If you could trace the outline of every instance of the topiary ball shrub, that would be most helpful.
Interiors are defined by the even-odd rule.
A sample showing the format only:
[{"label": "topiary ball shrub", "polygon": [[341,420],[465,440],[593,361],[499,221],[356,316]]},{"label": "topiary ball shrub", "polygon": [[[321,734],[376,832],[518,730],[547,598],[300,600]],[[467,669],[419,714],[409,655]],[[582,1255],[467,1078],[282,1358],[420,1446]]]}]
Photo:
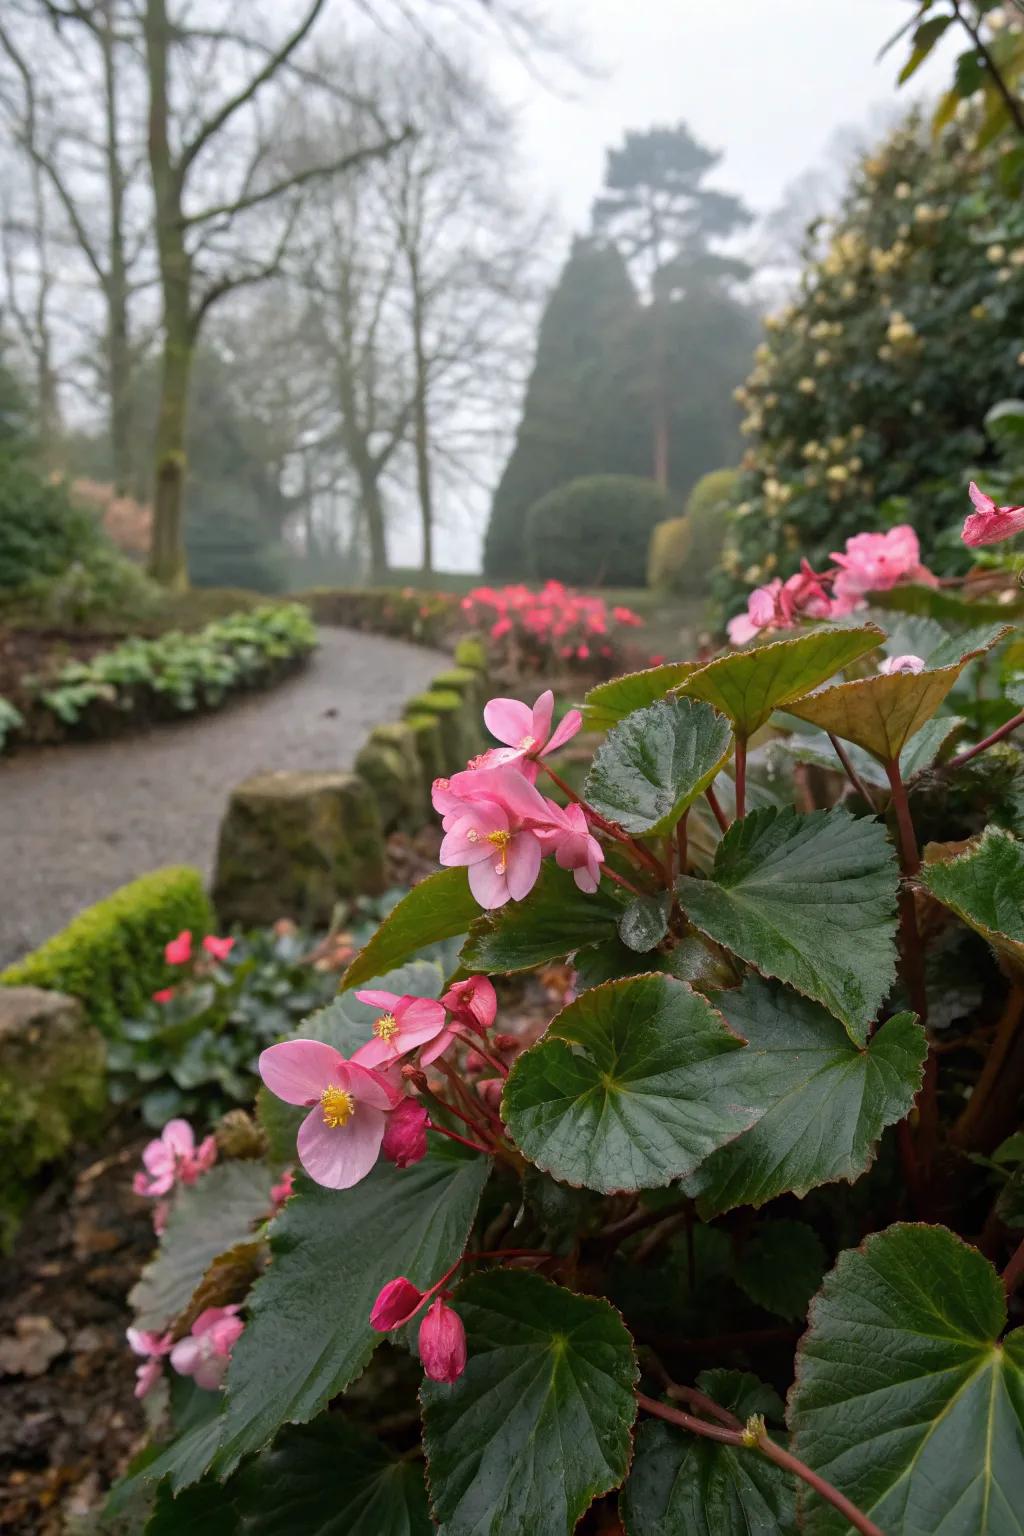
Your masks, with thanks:
[{"label": "topiary ball shrub", "polygon": [[543,497],[530,509],[527,519],[527,545],[532,573],[537,578],[558,580],[578,586],[644,586],[646,579],[647,550],[654,527],[671,515],[670,497],[654,482],[637,477],[607,475],[577,478]]}]

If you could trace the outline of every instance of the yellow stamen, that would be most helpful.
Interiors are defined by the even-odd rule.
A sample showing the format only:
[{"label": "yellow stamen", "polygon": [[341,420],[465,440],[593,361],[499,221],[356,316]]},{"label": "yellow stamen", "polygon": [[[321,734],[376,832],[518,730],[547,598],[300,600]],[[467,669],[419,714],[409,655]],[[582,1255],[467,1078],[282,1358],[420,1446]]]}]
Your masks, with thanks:
[{"label": "yellow stamen", "polygon": [[331,1129],[344,1127],[354,1112],[355,1104],[351,1095],[339,1087],[330,1084],[321,1094],[321,1103],[324,1123]]},{"label": "yellow stamen", "polygon": [[486,840],[496,847],[500,852],[500,859],[495,869],[501,873],[505,872],[507,864],[507,851],[512,835],[508,830],[497,830],[486,834]]},{"label": "yellow stamen", "polygon": [[373,1027],[373,1034],[385,1042],[390,1042],[398,1029],[398,1022],[393,1014],[387,1013],[377,1019]]}]

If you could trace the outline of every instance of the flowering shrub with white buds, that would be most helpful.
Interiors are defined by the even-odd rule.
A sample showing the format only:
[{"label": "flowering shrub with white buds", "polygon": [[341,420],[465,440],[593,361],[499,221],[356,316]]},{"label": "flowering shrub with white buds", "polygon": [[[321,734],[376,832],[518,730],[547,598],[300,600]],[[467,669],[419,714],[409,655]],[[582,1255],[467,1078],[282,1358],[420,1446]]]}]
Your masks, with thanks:
[{"label": "flowering shrub with white buds", "polygon": [[[216,1152],[176,1122],[145,1153],[139,1191],[162,1204],[160,1249],[133,1293],[140,1393],[166,1381],[167,1416],[158,1440],[113,1494],[114,1511],[156,1489],[150,1536],[192,1528],[281,1536],[335,1530],[362,1536],[564,1536],[575,1529],[640,1536],[840,1536],[1013,1536],[1024,1508],[1024,1135],[1024,766],[1015,734],[1024,721],[1024,646],[1015,627],[1022,605],[970,600],[929,580],[910,528],[850,538],[835,567],[750,600],[748,644],[699,664],[681,660],[599,684],[552,730],[554,698],[491,700],[484,717],[496,745],[433,791],[444,830],[440,868],[400,901],[348,968],[339,996],[261,1054],[257,1119],[232,1149],[219,1131]],[[976,498],[965,536],[976,544],[1017,532],[1021,512]],[[558,773],[557,749],[588,732],[595,750],[579,794]]]}]

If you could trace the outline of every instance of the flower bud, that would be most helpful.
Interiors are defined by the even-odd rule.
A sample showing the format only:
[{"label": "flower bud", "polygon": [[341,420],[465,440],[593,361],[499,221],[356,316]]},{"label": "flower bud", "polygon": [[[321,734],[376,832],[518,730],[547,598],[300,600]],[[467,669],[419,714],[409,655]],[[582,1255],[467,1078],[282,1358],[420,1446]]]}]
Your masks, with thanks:
[{"label": "flower bud", "polygon": [[406,1063],[400,1069],[400,1077],[422,1093],[428,1086],[428,1078],[421,1068],[411,1063]]},{"label": "flower bud", "polygon": [[426,1374],[430,1379],[440,1382],[452,1383],[464,1372],[467,1358],[465,1330],[460,1317],[438,1297],[432,1304],[425,1315],[419,1329],[418,1346],[420,1357]]},{"label": "flower bud", "polygon": [[522,1044],[520,1037],[514,1034],[508,1033],[499,1033],[493,1037],[493,1044],[498,1051],[502,1052],[518,1050]]},{"label": "flower bud", "polygon": [[386,1332],[402,1325],[409,1320],[423,1300],[423,1293],[405,1277],[397,1277],[384,1286],[377,1297],[370,1315],[371,1326],[377,1331]]},{"label": "flower bud", "polygon": [[477,1092],[488,1107],[496,1111],[500,1110],[501,1101],[504,1087],[504,1080],[500,1078],[489,1078],[478,1081],[476,1085]]},{"label": "flower bud", "polygon": [[421,1160],[427,1153],[427,1140],[426,1133],[429,1117],[423,1105],[411,1098],[404,1098],[394,1110],[388,1114],[381,1149],[383,1156],[391,1161],[399,1168],[404,1168]]}]

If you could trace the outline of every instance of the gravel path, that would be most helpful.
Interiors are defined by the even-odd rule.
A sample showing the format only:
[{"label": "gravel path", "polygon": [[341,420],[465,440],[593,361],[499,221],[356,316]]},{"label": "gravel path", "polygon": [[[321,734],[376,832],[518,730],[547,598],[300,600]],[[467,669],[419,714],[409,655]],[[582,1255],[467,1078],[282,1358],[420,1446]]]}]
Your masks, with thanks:
[{"label": "gravel path", "polygon": [[0,913],[0,964],[16,958],[65,925],[78,911],[138,875],[168,863],[191,862],[211,874],[218,827],[230,788],[253,772],[285,768],[311,770],[349,767],[372,726],[396,717],[404,700],[421,690],[451,660],[440,653],[381,637],[333,628],[320,630],[320,648],[301,673],[267,692],[250,695],[216,713],[161,726],[145,734],[118,740],[21,751],[0,764],[0,864],[5,888]]}]

